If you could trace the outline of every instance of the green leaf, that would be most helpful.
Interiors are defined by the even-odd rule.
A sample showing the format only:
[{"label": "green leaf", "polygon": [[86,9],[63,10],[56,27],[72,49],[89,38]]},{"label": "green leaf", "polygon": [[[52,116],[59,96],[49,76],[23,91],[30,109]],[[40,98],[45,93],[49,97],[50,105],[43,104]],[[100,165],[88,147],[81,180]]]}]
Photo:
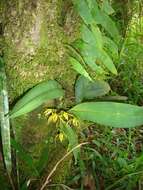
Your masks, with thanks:
[{"label": "green leaf", "polygon": [[[75,40],[73,43],[72,41],[72,46],[74,46],[77,50],[82,49],[84,42],[82,39],[79,39]],[[81,29],[82,31],[82,26]]]},{"label": "green leaf", "polygon": [[[68,45],[67,43],[66,47],[70,50],[69,54],[72,58],[73,57],[85,66],[86,66],[86,65],[81,54],[80,53],[76,48],[76,44],[74,47],[74,45]],[[76,43],[77,42],[74,43],[75,45]],[[79,40],[78,41],[80,44]],[[80,41],[81,41],[81,40],[80,39]]]},{"label": "green leaf", "polygon": [[113,40],[119,41],[120,37],[119,33],[114,21],[107,15],[113,13],[114,10],[112,8],[107,0],[103,2],[102,8],[100,9],[96,0],[73,0],[73,2],[75,6],[76,7],[78,12],[83,20],[84,20],[85,24],[90,25],[95,24],[99,24],[115,39]]},{"label": "green leaf", "polygon": [[81,53],[84,59],[86,64],[94,71],[97,71],[99,68],[96,64],[95,62],[97,58],[97,53],[95,53],[95,46],[93,50],[93,47],[92,47],[86,43],[84,43],[81,50]]},{"label": "green leaf", "polygon": [[87,103],[83,103],[76,106],[72,108],[72,109],[68,111],[83,120],[85,120],[97,123],[103,125],[119,128],[131,128],[137,126],[139,126],[143,124],[143,107],[136,106],[128,104],[119,103],[111,102],[91,102]]},{"label": "green leaf", "polygon": [[[94,71],[96,71],[96,73],[100,74],[100,75],[104,73],[104,71],[101,66],[97,65],[96,62],[96,58],[92,56],[88,55],[89,56],[85,56],[84,59],[87,65]],[[85,52],[84,52],[85,54],[87,53]]]},{"label": "green leaf", "polygon": [[99,56],[99,52],[97,47],[93,46],[89,45],[91,44],[84,43],[81,50],[81,53],[87,65],[94,71],[101,73],[105,72],[104,71],[101,67],[96,64],[96,61]]},{"label": "green leaf", "polygon": [[94,33],[94,37],[96,42],[97,47],[101,49],[103,48],[103,39],[102,34],[98,26],[92,25],[91,24],[91,28],[93,35]]},{"label": "green leaf", "polygon": [[82,35],[82,37],[83,41],[89,44],[99,48],[102,49],[103,45],[102,39],[102,35],[98,27],[93,25],[91,25],[91,30],[85,25],[83,25],[81,29]]},{"label": "green leaf", "polygon": [[10,114],[10,118],[14,118],[22,115],[32,111],[36,108],[38,107],[47,101],[53,99],[62,97],[64,94],[64,92],[60,84],[53,80],[48,80],[50,81],[45,81],[40,83],[30,90],[29,91],[25,96],[18,101],[12,110]]},{"label": "green leaf", "polygon": [[92,82],[86,79],[85,77],[81,76],[77,79],[75,87],[75,92],[76,102],[79,103],[83,101],[81,100],[88,99],[86,100],[90,99],[94,99],[94,98],[102,96],[106,94],[110,91],[110,86],[104,81],[92,81]]},{"label": "green leaf", "polygon": [[88,4],[88,6],[90,10],[90,11],[94,9],[94,11],[98,11],[99,9],[99,8],[98,4],[96,0],[86,0]]},{"label": "green leaf", "polygon": [[[70,150],[77,146],[78,144],[78,137],[76,133],[72,127],[71,127],[66,123],[61,122],[63,123],[60,125],[60,127],[61,129],[64,134],[67,138],[69,143],[69,148]],[[78,148],[73,151],[73,152],[75,160],[75,163],[77,163],[78,158],[80,149]]]},{"label": "green leaf", "polygon": [[[79,58],[75,59],[79,61],[78,62],[83,63],[81,64],[85,66],[88,65],[93,71],[97,71],[96,72],[101,70],[101,72],[103,72],[102,67],[101,69],[99,65],[98,67],[95,63],[95,55],[90,55],[90,51],[91,53],[93,52],[89,50],[91,49],[87,49],[91,47],[81,39],[80,39],[78,40],[77,40],[73,42],[73,46],[77,49],[77,51],[80,55],[82,58],[82,60],[77,59]],[[80,74],[82,75],[82,73],[80,73],[78,67],[76,68],[74,65],[75,65],[77,64],[73,63],[73,68]],[[72,60],[71,61],[72,63]]]},{"label": "green leaf", "polygon": [[108,67],[109,71],[116,75],[117,75],[117,71],[115,66],[112,60],[108,54],[103,50],[100,52],[99,53],[99,57],[98,57],[106,67],[107,69]]},{"label": "green leaf", "polygon": [[78,12],[85,23],[88,24],[95,23],[94,19],[93,18],[91,13],[90,12],[90,8],[89,10],[88,5],[86,1],[84,0],[73,0],[73,2]]},{"label": "green leaf", "polygon": [[8,173],[10,174],[12,169],[11,149],[10,138],[10,123],[8,114],[9,110],[8,92],[7,91],[6,76],[4,66],[4,62],[2,58],[0,56],[0,117],[1,135],[2,142],[3,156],[4,162]]},{"label": "green leaf", "polygon": [[[10,173],[12,169],[12,165],[11,152],[10,134],[10,123],[8,115],[5,116],[5,114],[8,114],[7,109],[3,108],[5,109],[1,108],[3,109],[2,112],[0,110],[1,114],[0,112],[0,117],[1,133],[2,142],[3,156],[5,165],[8,173]],[[5,99],[8,103],[8,99],[6,95]],[[5,105],[6,107],[6,102],[4,103]]]},{"label": "green leaf", "polygon": [[95,19],[97,24],[99,24],[109,33],[112,38],[118,42],[120,38],[120,36],[117,28],[115,22],[109,17],[111,16],[109,16],[101,10],[95,11],[96,10],[92,10],[92,14]]},{"label": "green leaf", "polygon": [[114,13],[115,11],[114,10],[110,4],[108,0],[103,0],[102,7],[101,8],[106,14],[110,15]]},{"label": "green leaf", "polygon": [[117,58],[118,54],[118,47],[114,41],[109,38],[104,36],[103,38],[103,42],[106,49],[107,47],[107,51],[108,50],[114,55],[112,56],[116,56]]},{"label": "green leaf", "polygon": [[86,63],[87,64],[88,64],[93,71],[96,71],[100,73],[102,73],[105,71],[102,68],[95,63],[96,61],[97,60],[102,62],[106,67],[107,69],[108,67],[109,71],[116,75],[117,73],[116,67],[115,67],[113,62],[111,58],[109,56],[104,50],[100,49],[95,46],[90,45],[88,44],[84,44],[82,48],[82,52],[81,52],[83,56]]},{"label": "green leaf", "polygon": [[95,41],[94,35],[93,34],[88,27],[84,24],[83,24],[81,28],[81,32],[83,41],[90,44],[95,45],[96,42]]},{"label": "green leaf", "polygon": [[79,61],[72,57],[70,57],[70,62],[74,70],[78,71],[77,72],[90,80],[92,80],[90,76],[84,68],[79,62]]}]

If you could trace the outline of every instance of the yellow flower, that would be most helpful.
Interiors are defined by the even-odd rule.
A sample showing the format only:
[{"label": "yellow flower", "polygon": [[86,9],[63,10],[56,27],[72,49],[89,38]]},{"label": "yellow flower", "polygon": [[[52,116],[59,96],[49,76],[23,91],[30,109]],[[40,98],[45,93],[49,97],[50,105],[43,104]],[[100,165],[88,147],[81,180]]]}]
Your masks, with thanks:
[{"label": "yellow flower", "polygon": [[63,112],[63,116],[65,120],[68,120],[69,117],[67,112]]},{"label": "yellow flower", "polygon": [[53,110],[51,109],[46,109],[46,111],[44,111],[44,115],[47,117],[51,114]]},{"label": "yellow flower", "polygon": [[60,133],[59,136],[59,140],[62,142],[64,138],[64,137],[63,133]]},{"label": "yellow flower", "polygon": [[79,122],[78,119],[74,118],[73,118],[72,122],[73,126],[78,127],[79,126]]},{"label": "yellow flower", "polygon": [[58,118],[58,114],[57,113],[53,113],[52,115],[53,121],[55,124],[57,122]]}]

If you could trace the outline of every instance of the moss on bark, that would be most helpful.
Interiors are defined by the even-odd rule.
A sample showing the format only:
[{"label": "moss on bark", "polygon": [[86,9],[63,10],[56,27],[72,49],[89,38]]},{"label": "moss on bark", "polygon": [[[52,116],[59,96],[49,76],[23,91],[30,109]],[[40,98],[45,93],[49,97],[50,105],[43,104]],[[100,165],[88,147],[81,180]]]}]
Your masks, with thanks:
[{"label": "moss on bark", "polygon": [[9,93],[11,101],[19,96],[28,89],[37,83],[46,79],[56,79],[61,82],[66,89],[71,93],[71,89],[73,88],[73,82],[75,78],[75,74],[70,67],[68,60],[68,56],[64,44],[74,39],[75,35],[76,37],[77,22],[73,21],[73,18],[69,19],[71,13],[69,13],[67,21],[63,27],[59,26],[58,21],[61,15],[62,0],[56,0],[52,1],[48,0],[24,1],[16,0],[13,2],[12,0],[7,3],[5,17],[6,21],[4,33],[5,40],[4,49],[4,56],[6,64],[6,68],[9,84]]},{"label": "moss on bark", "polygon": [[[9,99],[11,104],[19,97],[29,89],[41,81],[48,79],[55,79],[62,84],[66,91],[67,101],[66,103],[71,103],[71,97],[73,97],[73,90],[76,73],[72,70],[68,60],[68,56],[64,44],[72,41],[77,37],[79,29],[79,21],[77,16],[71,8],[69,10],[64,16],[65,21],[62,26],[59,21],[63,15],[61,9],[67,1],[61,0],[8,0],[0,2],[3,7],[0,12],[2,16],[1,21],[4,27],[2,40],[2,49],[6,66],[7,77],[8,79]],[[35,161],[39,159],[40,152],[41,152],[45,142],[50,139],[52,134],[57,132],[53,129],[49,131],[46,121],[37,121],[37,114],[32,117],[26,119],[20,118],[15,126],[15,128],[24,147],[35,159]],[[55,163],[62,157],[66,150],[64,146],[59,143],[57,147],[51,142],[49,146],[50,157],[55,159],[50,161],[48,168],[45,173],[48,173]],[[69,160],[66,165],[64,162],[64,164],[55,176],[55,182],[63,182],[69,167]],[[18,127],[20,123],[22,127],[19,131]],[[27,172],[29,171],[25,168]]]}]

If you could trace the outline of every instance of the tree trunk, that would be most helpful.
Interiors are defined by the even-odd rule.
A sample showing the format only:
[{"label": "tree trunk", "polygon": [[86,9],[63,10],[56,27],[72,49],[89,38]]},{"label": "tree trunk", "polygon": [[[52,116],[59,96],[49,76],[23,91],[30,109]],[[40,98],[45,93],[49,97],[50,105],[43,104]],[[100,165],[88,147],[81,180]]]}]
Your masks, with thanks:
[{"label": "tree trunk", "polygon": [[[10,103],[12,104],[24,93],[30,88],[41,81],[48,79],[55,79],[61,83],[66,91],[66,95],[67,99],[64,103],[70,105],[72,102],[69,97],[73,97],[73,89],[76,73],[72,70],[68,61],[68,55],[65,48],[65,43],[69,43],[75,39],[78,35],[79,24],[78,19],[72,8],[70,0],[1,0],[0,6],[1,6],[0,12],[1,16],[0,21],[0,31],[2,46],[1,53],[5,61],[8,81],[9,97]],[[23,126],[18,135],[25,148],[38,159],[38,157],[42,149],[42,143],[52,138],[51,144],[49,146],[50,158],[56,157],[56,159],[51,159],[48,169],[54,165],[56,160],[58,160],[63,156],[65,149],[61,144],[53,148],[55,137],[51,137],[51,133],[47,126],[46,121],[42,122],[42,127],[40,122],[37,118],[37,114],[34,113],[33,115],[25,119],[21,118],[16,121],[16,131],[19,131],[18,126]],[[57,175],[60,179],[59,182],[63,182],[67,170],[64,165],[63,169],[59,170]],[[52,154],[51,149],[55,149]],[[59,148],[60,145],[63,148]]]}]

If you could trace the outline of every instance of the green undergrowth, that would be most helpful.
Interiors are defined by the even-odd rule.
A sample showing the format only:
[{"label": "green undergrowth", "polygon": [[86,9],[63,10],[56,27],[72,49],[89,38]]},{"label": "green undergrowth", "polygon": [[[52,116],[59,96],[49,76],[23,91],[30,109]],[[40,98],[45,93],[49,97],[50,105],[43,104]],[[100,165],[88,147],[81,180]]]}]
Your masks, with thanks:
[{"label": "green undergrowth", "polygon": [[114,88],[117,93],[124,95],[128,97],[128,101],[137,104],[143,105],[142,96],[143,98],[143,90],[142,85],[143,77],[142,79],[143,59],[143,47],[142,43],[143,29],[143,22],[142,18],[138,18],[136,14],[131,21],[128,29],[126,34],[126,38],[125,40],[121,51],[119,60],[118,65],[118,69],[119,73],[117,77],[112,79],[111,82],[112,87]]},{"label": "green undergrowth", "polygon": [[95,188],[99,189],[103,188],[104,189],[108,189],[112,190],[118,189],[122,190],[127,189],[131,190],[138,189],[139,185],[141,185],[142,181],[143,174],[142,155],[141,153],[143,148],[142,145],[142,132],[135,129],[131,130],[133,131],[122,129],[117,129],[105,128],[97,125],[93,125],[84,130],[82,136],[86,141],[90,141],[90,145],[87,146],[82,149],[81,158],[79,162],[78,167],[72,169],[72,175],[67,181],[68,185],[75,189],[84,189],[88,187],[95,189]]},{"label": "green undergrowth", "polygon": [[[142,162],[143,158],[142,154],[143,146],[142,144],[143,134],[142,126],[138,128],[130,129],[121,129],[105,128],[102,126],[96,125],[92,125],[87,128],[81,133],[81,137],[85,141],[89,141],[91,145],[88,145],[82,149],[81,158],[79,162],[77,167],[73,167],[72,174],[67,180],[67,184],[74,189],[82,190],[87,188],[101,190],[99,189],[110,190],[136,190],[143,189],[143,185],[142,181],[143,177],[143,166]],[[109,79],[112,90],[113,95],[120,95],[125,96],[128,98],[126,102],[133,104],[143,105],[142,97],[143,97],[142,77],[143,69],[143,47],[142,43],[143,31],[143,22],[142,18],[135,14],[129,24],[124,43],[122,45],[122,50],[121,48],[119,59],[116,61],[118,73],[117,77],[113,77]]]}]

